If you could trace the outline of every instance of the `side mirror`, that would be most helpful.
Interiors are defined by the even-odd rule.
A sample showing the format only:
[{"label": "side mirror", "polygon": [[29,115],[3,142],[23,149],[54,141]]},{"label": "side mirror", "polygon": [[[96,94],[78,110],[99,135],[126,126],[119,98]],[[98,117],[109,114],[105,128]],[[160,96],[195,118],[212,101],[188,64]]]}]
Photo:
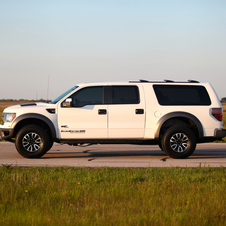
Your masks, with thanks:
[{"label": "side mirror", "polygon": [[71,107],[72,99],[73,98],[70,98],[66,99],[63,103],[63,107]]}]

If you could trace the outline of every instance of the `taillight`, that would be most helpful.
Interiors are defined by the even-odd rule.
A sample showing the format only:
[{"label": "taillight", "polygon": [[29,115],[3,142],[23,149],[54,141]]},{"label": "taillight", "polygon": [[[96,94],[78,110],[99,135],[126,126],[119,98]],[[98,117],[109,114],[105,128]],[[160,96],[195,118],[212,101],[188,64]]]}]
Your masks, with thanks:
[{"label": "taillight", "polygon": [[223,119],[223,112],[222,108],[213,108],[212,110],[212,114],[217,120],[222,121]]}]

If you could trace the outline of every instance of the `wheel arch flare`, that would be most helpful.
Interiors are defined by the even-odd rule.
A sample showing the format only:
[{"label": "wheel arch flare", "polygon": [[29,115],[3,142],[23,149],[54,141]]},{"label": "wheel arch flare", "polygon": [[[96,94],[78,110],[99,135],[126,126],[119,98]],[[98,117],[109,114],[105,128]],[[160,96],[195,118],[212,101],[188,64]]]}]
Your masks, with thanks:
[{"label": "wheel arch flare", "polygon": [[172,126],[177,125],[185,125],[190,127],[193,131],[197,138],[198,139],[199,139],[203,138],[204,134],[202,125],[199,119],[193,115],[189,113],[185,112],[171,112],[173,113],[169,113],[160,118],[158,122],[157,123],[155,131],[155,139],[159,140],[162,136],[166,130]]}]

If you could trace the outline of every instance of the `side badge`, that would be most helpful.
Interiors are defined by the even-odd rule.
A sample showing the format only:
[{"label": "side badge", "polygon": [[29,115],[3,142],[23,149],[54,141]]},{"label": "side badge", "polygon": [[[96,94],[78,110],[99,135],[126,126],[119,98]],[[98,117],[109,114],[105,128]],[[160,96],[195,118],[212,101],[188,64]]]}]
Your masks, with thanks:
[{"label": "side badge", "polygon": [[84,133],[87,131],[85,130],[61,130],[61,132],[75,133]]}]

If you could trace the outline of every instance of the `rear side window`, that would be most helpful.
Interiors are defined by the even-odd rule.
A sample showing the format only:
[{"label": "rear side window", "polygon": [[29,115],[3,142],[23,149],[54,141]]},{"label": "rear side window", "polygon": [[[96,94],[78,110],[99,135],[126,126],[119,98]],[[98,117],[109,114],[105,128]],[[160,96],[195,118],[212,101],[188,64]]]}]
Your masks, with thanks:
[{"label": "rear side window", "polygon": [[153,87],[158,101],[160,105],[207,105],[205,106],[211,105],[211,101],[205,87],[201,86],[183,85],[154,85]]},{"label": "rear side window", "polygon": [[112,99],[111,103],[114,104],[138,104],[140,102],[139,98],[139,94],[138,87],[136,86],[111,86],[112,90],[111,94],[112,96],[111,100]]}]

